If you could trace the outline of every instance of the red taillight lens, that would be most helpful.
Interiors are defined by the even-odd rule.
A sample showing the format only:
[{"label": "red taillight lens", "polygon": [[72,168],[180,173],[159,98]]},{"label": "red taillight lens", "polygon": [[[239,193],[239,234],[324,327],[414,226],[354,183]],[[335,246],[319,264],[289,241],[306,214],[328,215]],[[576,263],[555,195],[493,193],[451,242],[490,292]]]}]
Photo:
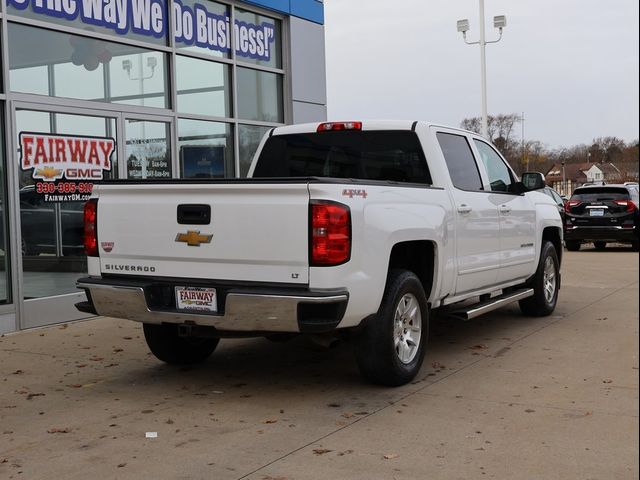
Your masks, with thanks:
[{"label": "red taillight lens", "polygon": [[362,130],[362,122],[351,121],[353,122],[328,122],[322,123],[317,127],[317,132],[337,131],[354,130]]},{"label": "red taillight lens", "polygon": [[327,201],[317,201],[310,204],[310,266],[330,266],[342,264],[349,260],[351,249],[351,224],[350,209],[345,205]]},{"label": "red taillight lens", "polygon": [[91,199],[85,204],[83,217],[84,223],[84,247],[87,256],[98,256],[97,225],[97,199]]},{"label": "red taillight lens", "polygon": [[615,202],[616,204],[621,206],[626,207],[626,211],[627,213],[631,213],[635,211],[637,207],[636,206],[634,202],[629,200],[616,200]]},{"label": "red taillight lens", "polygon": [[570,213],[572,208],[577,206],[581,204],[582,203],[581,201],[573,200],[569,200],[569,201],[565,203],[565,212]]}]

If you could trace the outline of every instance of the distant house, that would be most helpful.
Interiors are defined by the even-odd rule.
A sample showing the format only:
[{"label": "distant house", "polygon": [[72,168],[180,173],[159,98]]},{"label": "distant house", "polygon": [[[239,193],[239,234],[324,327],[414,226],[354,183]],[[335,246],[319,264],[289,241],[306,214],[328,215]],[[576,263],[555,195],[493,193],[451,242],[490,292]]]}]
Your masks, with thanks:
[{"label": "distant house", "polygon": [[557,162],[549,170],[546,174],[546,183],[562,195],[570,195],[574,189],[586,183],[614,183],[621,180],[622,176],[620,171],[616,166],[611,163],[570,163],[564,165],[564,176],[563,173],[563,166]]}]

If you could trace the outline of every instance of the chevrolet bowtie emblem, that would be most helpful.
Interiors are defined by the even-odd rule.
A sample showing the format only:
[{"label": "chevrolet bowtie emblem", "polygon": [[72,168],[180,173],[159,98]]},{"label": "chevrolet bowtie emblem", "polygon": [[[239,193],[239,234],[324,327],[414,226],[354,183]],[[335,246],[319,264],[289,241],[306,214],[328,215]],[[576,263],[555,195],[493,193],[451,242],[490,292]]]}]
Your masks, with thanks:
[{"label": "chevrolet bowtie emblem", "polygon": [[187,233],[178,233],[175,240],[177,242],[186,242],[188,246],[200,246],[201,243],[210,243],[212,239],[213,235],[209,234],[200,234],[200,231],[192,230],[188,230]]}]

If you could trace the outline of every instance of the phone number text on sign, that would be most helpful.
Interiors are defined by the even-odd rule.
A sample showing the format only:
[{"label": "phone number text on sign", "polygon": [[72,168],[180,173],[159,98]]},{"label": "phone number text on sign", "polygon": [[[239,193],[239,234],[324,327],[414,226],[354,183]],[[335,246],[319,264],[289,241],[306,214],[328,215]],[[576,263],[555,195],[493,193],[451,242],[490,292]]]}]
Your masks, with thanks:
[{"label": "phone number text on sign", "polygon": [[78,183],[70,182],[60,182],[56,183],[50,182],[36,182],[35,187],[36,193],[41,194],[49,193],[72,194],[78,193],[83,194],[90,194],[93,189],[93,184],[88,182],[82,182]]}]

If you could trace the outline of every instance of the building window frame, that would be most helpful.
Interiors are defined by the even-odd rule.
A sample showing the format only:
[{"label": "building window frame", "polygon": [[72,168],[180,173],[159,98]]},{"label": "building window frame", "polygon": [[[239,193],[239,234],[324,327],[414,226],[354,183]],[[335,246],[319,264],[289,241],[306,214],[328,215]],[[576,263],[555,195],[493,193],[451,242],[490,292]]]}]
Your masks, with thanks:
[{"label": "building window frame", "polygon": [[[239,138],[240,124],[259,127],[275,127],[291,123],[293,116],[291,84],[289,17],[249,3],[227,0],[215,2],[228,6],[231,25],[235,25],[236,9],[247,11],[271,18],[280,23],[280,44],[281,68],[276,68],[243,61],[236,53],[235,34],[230,34],[231,48],[229,57],[218,57],[199,52],[177,47],[174,33],[175,13],[172,7],[173,0],[167,0],[168,26],[168,41],[166,45],[99,32],[90,32],[90,38],[137,47],[166,54],[166,65],[168,82],[169,108],[148,107],[109,103],[15,92],[10,91],[9,76],[7,25],[10,22],[83,37],[89,37],[88,32],[76,26],[53,23],[12,14],[6,10],[6,2],[0,0],[0,23],[2,71],[0,82],[0,100],[8,103],[13,100],[46,104],[55,109],[57,105],[108,111],[117,111],[129,116],[148,116],[151,121],[157,116],[170,117],[173,125],[171,143],[171,153],[175,160],[178,156],[177,147],[179,143],[177,126],[179,119],[201,120],[231,124],[234,148],[234,172],[231,176],[237,177],[241,176]],[[200,114],[179,113],[177,106],[176,64],[178,55],[228,65],[231,72],[230,92],[232,106],[231,117]],[[242,119],[238,117],[237,84],[237,68],[244,68],[278,75],[282,77],[282,93],[283,123]],[[174,169],[174,178],[178,178],[180,169]],[[5,125],[5,132],[9,132],[9,125]]]}]

